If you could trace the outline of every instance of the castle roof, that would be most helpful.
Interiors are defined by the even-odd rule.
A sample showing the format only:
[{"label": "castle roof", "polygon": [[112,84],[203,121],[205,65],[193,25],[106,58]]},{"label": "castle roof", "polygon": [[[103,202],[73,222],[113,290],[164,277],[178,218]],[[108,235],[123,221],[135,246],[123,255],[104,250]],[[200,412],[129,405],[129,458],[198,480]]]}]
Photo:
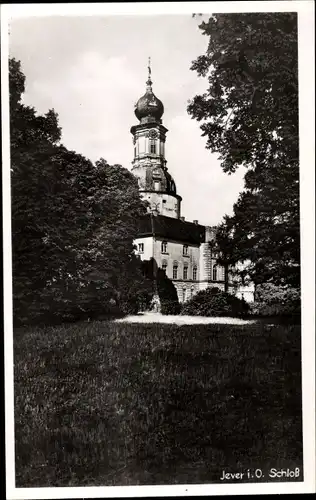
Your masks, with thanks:
[{"label": "castle roof", "polygon": [[205,226],[191,222],[183,221],[183,220],[160,215],[155,215],[147,214],[141,218],[138,234],[138,237],[143,237],[154,236],[171,240],[187,243],[196,244],[198,245],[205,242]]}]

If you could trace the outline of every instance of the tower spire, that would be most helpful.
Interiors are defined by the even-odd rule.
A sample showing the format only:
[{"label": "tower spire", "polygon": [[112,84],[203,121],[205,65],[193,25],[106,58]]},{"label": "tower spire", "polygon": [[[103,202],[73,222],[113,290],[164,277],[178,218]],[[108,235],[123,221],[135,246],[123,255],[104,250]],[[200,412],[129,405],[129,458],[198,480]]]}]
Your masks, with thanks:
[{"label": "tower spire", "polygon": [[148,60],[148,79],[146,83],[147,87],[147,90],[151,90],[152,83],[151,76],[151,57],[149,57]]}]

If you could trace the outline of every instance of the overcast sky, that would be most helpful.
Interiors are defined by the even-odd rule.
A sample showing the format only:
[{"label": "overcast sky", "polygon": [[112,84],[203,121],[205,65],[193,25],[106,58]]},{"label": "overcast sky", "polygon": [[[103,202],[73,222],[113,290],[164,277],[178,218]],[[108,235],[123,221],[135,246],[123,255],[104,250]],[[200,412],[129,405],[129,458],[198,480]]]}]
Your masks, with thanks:
[{"label": "overcast sky", "polygon": [[205,52],[208,40],[198,28],[198,21],[187,15],[160,16],[54,17],[21,19],[12,21],[10,28],[10,54],[21,61],[23,71],[26,76],[26,90],[24,102],[35,107],[38,112],[43,113],[53,107],[58,114],[62,132],[62,141],[65,146],[82,154],[94,161],[103,156],[109,163],[118,163],[130,169],[133,156],[133,147],[130,127],[138,123],[134,113],[134,103],[144,94],[147,75],[147,59],[151,55],[153,91],[164,103],[165,111],[162,122],[168,129],[166,144],[167,167],[175,179],[178,193],[183,197],[182,214],[189,220],[198,219],[201,223],[213,225],[219,222],[225,213],[231,213],[233,205],[243,185],[243,171],[239,170],[231,176],[223,173],[216,156],[205,149],[206,139],[202,137],[198,122],[190,118],[186,111],[188,99],[206,90],[207,81],[190,70],[192,60]]}]

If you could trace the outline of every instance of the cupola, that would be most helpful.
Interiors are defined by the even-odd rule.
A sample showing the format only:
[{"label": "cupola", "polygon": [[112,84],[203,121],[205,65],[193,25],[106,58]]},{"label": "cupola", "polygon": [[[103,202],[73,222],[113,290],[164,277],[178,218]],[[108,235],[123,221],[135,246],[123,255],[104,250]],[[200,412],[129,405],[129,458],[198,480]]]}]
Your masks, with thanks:
[{"label": "cupola", "polygon": [[164,112],[164,108],[163,104],[160,99],[156,97],[152,90],[151,70],[150,61],[149,57],[148,72],[148,79],[146,83],[146,91],[144,95],[139,99],[135,105],[135,115],[139,120],[141,124],[144,124],[152,122],[156,122],[161,123],[161,118]]}]

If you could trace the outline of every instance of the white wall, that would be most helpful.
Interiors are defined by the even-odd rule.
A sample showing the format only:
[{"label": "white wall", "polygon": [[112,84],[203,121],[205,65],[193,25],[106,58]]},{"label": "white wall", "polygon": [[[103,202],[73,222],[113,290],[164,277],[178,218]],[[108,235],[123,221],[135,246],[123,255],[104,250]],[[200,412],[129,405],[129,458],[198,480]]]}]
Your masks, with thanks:
[{"label": "white wall", "polygon": [[[153,243],[153,237],[145,237],[135,239],[135,244],[144,243],[144,249],[143,253],[135,252],[140,255],[142,260],[149,260],[153,257],[157,263],[158,267],[162,268],[163,261],[167,261],[167,268],[166,273],[168,278],[172,280],[177,290],[180,303],[183,299],[183,289],[185,289],[186,299],[190,298],[194,294],[199,290],[199,246],[197,245],[188,244],[188,255],[183,255],[183,243],[167,240],[167,253],[162,253],[161,248],[161,244],[164,240],[161,238],[156,238],[154,246]],[[173,266],[176,261],[178,264],[178,278],[173,280]],[[186,264],[188,268],[188,276],[186,280],[183,279],[183,270]],[[193,267],[197,266],[197,280],[193,281]]]},{"label": "white wall", "polygon": [[142,198],[149,202],[152,208],[157,207],[160,216],[162,215],[174,218],[179,218],[180,212],[180,200],[179,200],[173,196],[167,194],[161,193],[142,193]]}]

